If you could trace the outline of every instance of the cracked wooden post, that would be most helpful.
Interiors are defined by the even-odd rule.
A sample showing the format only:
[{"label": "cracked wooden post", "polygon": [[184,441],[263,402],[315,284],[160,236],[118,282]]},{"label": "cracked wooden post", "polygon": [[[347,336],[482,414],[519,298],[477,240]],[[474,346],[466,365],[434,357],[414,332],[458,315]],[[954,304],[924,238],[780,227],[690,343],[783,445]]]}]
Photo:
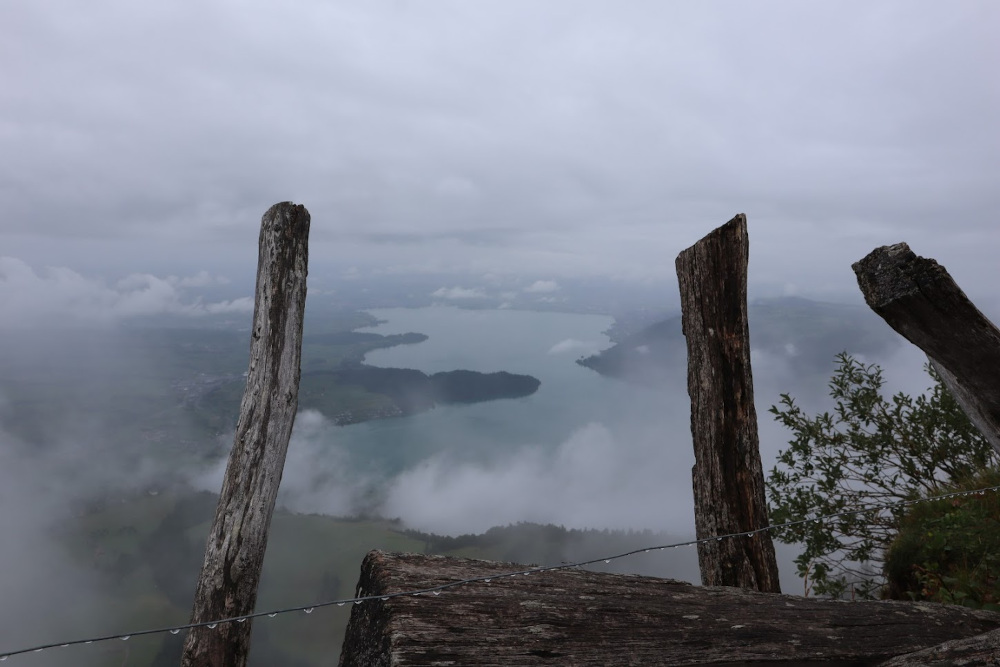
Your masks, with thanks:
[{"label": "cracked wooden post", "polygon": [[[695,502],[696,535],[699,539],[720,535],[751,532],[769,525],[753,395],[747,312],[748,233],[745,215],[740,214],[679,254],[676,260],[682,307],[682,326],[688,349],[688,389],[692,404],[691,425],[696,462],[692,472]],[[703,585],[740,587],[766,592],[781,592],[773,543],[767,530],[748,536],[698,544],[699,563]]]},{"label": "cracked wooden post", "polygon": [[867,304],[894,329],[926,354],[948,388],[973,423],[996,450],[1000,453],[1000,330],[976,308],[943,267],[934,260],[915,255],[905,243],[877,248],[852,266]]},{"label": "cracked wooden post", "polygon": [[[270,524],[297,406],[307,269],[310,216],[305,207],[287,202],[274,205],[262,217],[249,368],[234,440],[197,587],[191,622],[196,623],[241,616],[253,613]],[[191,629],[185,641],[182,663],[185,667],[244,667],[249,652],[252,620]]]}]

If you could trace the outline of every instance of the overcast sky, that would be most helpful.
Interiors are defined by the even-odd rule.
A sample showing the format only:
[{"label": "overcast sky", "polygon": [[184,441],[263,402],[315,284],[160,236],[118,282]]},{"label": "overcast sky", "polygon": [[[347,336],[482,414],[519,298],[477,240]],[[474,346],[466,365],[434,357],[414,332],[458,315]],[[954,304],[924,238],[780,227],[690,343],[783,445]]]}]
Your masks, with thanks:
[{"label": "overcast sky", "polygon": [[[137,3],[130,0],[8,0],[0,4],[0,257],[0,301],[16,302],[9,293],[85,277],[112,281],[136,273],[177,286],[187,279],[246,281],[254,270],[260,215],[276,201],[293,200],[312,211],[312,275],[426,272],[524,275],[527,284],[589,274],[625,280],[673,281],[675,254],[738,212],[748,213],[751,241],[751,285],[807,295],[857,293],[850,265],[878,245],[907,240],[917,253],[939,259],[972,297],[993,292],[1000,239],[1000,41],[1000,4],[993,0],[942,2],[770,2],[408,1],[333,2],[321,0]],[[111,281],[89,289],[124,290]]]}]

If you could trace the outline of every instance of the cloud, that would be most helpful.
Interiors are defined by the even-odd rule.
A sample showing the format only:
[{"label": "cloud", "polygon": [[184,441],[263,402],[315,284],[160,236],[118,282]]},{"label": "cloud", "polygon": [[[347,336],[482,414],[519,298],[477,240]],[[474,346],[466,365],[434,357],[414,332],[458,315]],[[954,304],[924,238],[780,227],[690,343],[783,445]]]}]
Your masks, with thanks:
[{"label": "cloud", "polygon": [[466,178],[458,176],[446,176],[438,181],[434,188],[435,192],[445,197],[462,198],[470,197],[474,196],[478,193],[478,189],[473,182]]},{"label": "cloud", "polygon": [[432,297],[443,298],[453,300],[460,300],[486,298],[487,294],[482,290],[478,288],[465,288],[456,286],[449,288],[442,287],[431,293]]},{"label": "cloud", "polygon": [[253,312],[253,300],[248,297],[205,303],[198,299],[185,299],[185,290],[197,286],[225,283],[225,279],[214,278],[203,272],[187,278],[172,276],[162,278],[149,274],[131,274],[109,285],[101,280],[89,278],[67,267],[50,267],[38,272],[22,260],[12,257],[0,257],[0,309],[10,315],[2,320],[6,328],[25,328],[44,325],[103,325],[138,316],[169,314],[195,317],[208,314]]},{"label": "cloud", "polygon": [[[161,9],[101,1],[82,7],[58,0],[53,9],[22,3],[0,3],[0,36],[11,64],[0,97],[4,115],[0,151],[9,158],[0,168],[1,248],[36,265],[122,264],[121,272],[169,273],[174,263],[252,265],[257,221],[273,202],[293,198],[314,215],[312,267],[369,266],[475,274],[616,277],[673,284],[672,256],[741,210],[749,215],[754,246],[750,282],[777,293],[789,282],[811,295],[856,291],[848,266],[876,246],[905,240],[959,271],[960,285],[990,285],[997,242],[998,99],[988,85],[997,3],[974,0],[955,6],[917,0],[843,8],[783,1],[719,11],[695,2],[683,6],[641,1],[626,8],[587,1],[464,3],[446,0],[431,10],[394,2],[339,4],[307,0],[286,8],[257,3],[238,12],[221,0]],[[261,102],[261,89],[280,93]]]},{"label": "cloud", "polygon": [[664,483],[663,471],[677,468],[676,454],[655,437],[620,439],[601,423],[590,423],[579,429],[553,452],[526,447],[503,461],[491,463],[458,463],[439,455],[401,474],[391,483],[382,510],[386,516],[401,518],[407,525],[421,530],[450,535],[478,532],[492,526],[525,521],[556,524],[571,528],[639,529],[663,525],[671,506],[685,508],[678,516],[678,526],[690,523],[687,511],[689,489],[679,489]]},{"label": "cloud", "polygon": [[[0,595],[5,603],[0,606],[0,622],[4,628],[6,648],[14,648],[13,643],[28,645],[52,641],[52,626],[67,622],[65,593],[72,590],[74,599],[90,597],[96,588],[93,575],[67,555],[63,545],[53,543],[52,535],[56,534],[61,522],[69,519],[67,509],[76,498],[59,487],[66,479],[54,477],[51,467],[37,457],[17,456],[11,450],[9,436],[0,432],[0,500],[5,508],[18,508],[0,513],[0,530],[6,537],[0,543],[0,564],[5,574],[0,580]],[[39,492],[39,486],[46,486],[44,494]]]},{"label": "cloud", "polygon": [[185,277],[169,276],[165,279],[170,283],[182,288],[203,287],[215,285],[227,285],[231,283],[230,279],[224,276],[214,276],[203,270],[202,270],[194,275]]},{"label": "cloud", "polygon": [[549,280],[538,280],[531,285],[523,289],[523,291],[529,293],[549,293],[557,291],[561,288],[557,282]]},{"label": "cloud", "polygon": [[561,341],[552,346],[548,351],[548,354],[557,355],[571,353],[593,353],[599,350],[601,346],[595,342],[588,342],[570,338]]},{"label": "cloud", "polygon": [[[998,98],[988,85],[998,7],[988,0],[949,4],[912,0],[838,7],[789,1],[715,9],[702,3],[673,4],[639,0],[626,8],[585,0],[495,3],[333,3],[305,0],[286,7],[257,2],[239,10],[220,0],[160,9],[139,4],[53,0],[54,4],[0,3],[0,36],[9,66],[1,93],[0,152],[9,158],[0,165],[0,248],[33,263],[128,265],[122,272],[151,272],[151,262],[213,261],[248,266],[260,214],[277,200],[304,202],[314,216],[312,265],[434,267],[445,271],[552,276],[615,276],[673,282],[672,256],[739,211],[747,211],[755,247],[750,280],[777,290],[791,281],[804,293],[855,290],[848,266],[876,245],[906,240],[937,251],[944,266],[961,265],[960,284],[990,285],[997,241]],[[297,45],[275,54],[274,43]]]},{"label": "cloud", "polygon": [[[351,464],[349,453],[336,445],[336,426],[317,410],[302,410],[297,413],[283,469],[277,505],[293,512],[320,513],[335,516],[352,516],[367,510],[373,482],[357,472],[357,467]],[[224,457],[211,466],[192,475],[191,482],[195,488],[218,493],[222,485],[229,457]],[[233,433],[219,437],[227,449],[231,448]]]},{"label": "cloud", "polygon": [[[164,480],[163,470],[131,454],[115,451],[86,418],[64,426],[63,437],[48,439],[43,443],[22,441],[0,425],[0,506],[5,508],[0,514],[0,572],[0,624],[4,629],[4,649],[51,643],[69,635],[102,634],[117,614],[104,577],[95,565],[101,551],[86,547],[87,533],[87,512],[95,503],[140,492],[150,483]],[[75,652],[65,655],[48,655],[36,664],[57,665],[93,664]],[[59,421],[60,415],[50,415],[51,421]]]}]

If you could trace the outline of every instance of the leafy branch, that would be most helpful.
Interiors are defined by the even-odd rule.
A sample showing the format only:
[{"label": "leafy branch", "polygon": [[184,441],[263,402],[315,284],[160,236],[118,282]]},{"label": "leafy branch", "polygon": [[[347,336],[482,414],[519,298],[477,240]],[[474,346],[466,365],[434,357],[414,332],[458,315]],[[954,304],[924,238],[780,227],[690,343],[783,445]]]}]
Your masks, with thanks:
[{"label": "leafy branch", "polygon": [[[787,449],[781,451],[767,481],[771,515],[774,524],[850,510],[868,505],[909,500],[936,493],[945,485],[953,484],[997,463],[995,452],[967,418],[929,364],[924,366],[934,383],[925,394],[913,398],[900,392],[887,399],[881,392],[884,382],[881,368],[876,364],[867,365],[845,352],[836,356],[837,366],[829,385],[834,410],[812,417],[804,413],[789,394],[781,394],[779,404],[768,411],[794,434]],[[841,597],[853,584],[863,596],[872,596],[883,586],[883,556],[898,530],[906,508],[898,507],[858,514],[849,514],[821,522],[810,522],[775,531],[779,541],[803,544],[803,553],[795,560],[799,575],[808,578],[816,594]]]}]

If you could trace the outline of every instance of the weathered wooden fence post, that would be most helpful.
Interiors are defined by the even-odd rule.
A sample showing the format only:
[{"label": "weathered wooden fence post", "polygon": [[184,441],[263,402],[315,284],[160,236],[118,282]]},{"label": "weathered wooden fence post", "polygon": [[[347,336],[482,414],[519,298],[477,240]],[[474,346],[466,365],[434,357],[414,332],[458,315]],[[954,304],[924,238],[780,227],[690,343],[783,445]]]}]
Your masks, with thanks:
[{"label": "weathered wooden fence post", "polygon": [[1000,330],[981,313],[957,285],[945,269],[934,260],[915,255],[905,243],[877,248],[852,266],[867,304],[894,329],[925,353],[957,401],[973,423],[996,450],[1000,453]]},{"label": "weathered wooden fence post", "polygon": [[[682,325],[688,349],[688,389],[692,405],[691,427],[696,461],[693,473],[697,538],[753,531],[769,525],[753,395],[747,312],[747,273],[749,246],[745,214],[740,214],[679,254],[676,260],[682,307]],[[776,556],[770,534],[764,531],[752,535],[698,544],[699,563],[703,585],[733,586],[780,593]]]},{"label": "weathered wooden fence post", "polygon": [[[302,206],[286,202],[271,207],[262,217],[249,369],[234,440],[197,588],[191,623],[197,623],[253,613],[260,574],[268,538],[268,532],[297,406],[308,255],[309,212]],[[182,663],[186,667],[241,667],[246,664],[250,644],[252,620],[191,629],[185,642]]]}]

